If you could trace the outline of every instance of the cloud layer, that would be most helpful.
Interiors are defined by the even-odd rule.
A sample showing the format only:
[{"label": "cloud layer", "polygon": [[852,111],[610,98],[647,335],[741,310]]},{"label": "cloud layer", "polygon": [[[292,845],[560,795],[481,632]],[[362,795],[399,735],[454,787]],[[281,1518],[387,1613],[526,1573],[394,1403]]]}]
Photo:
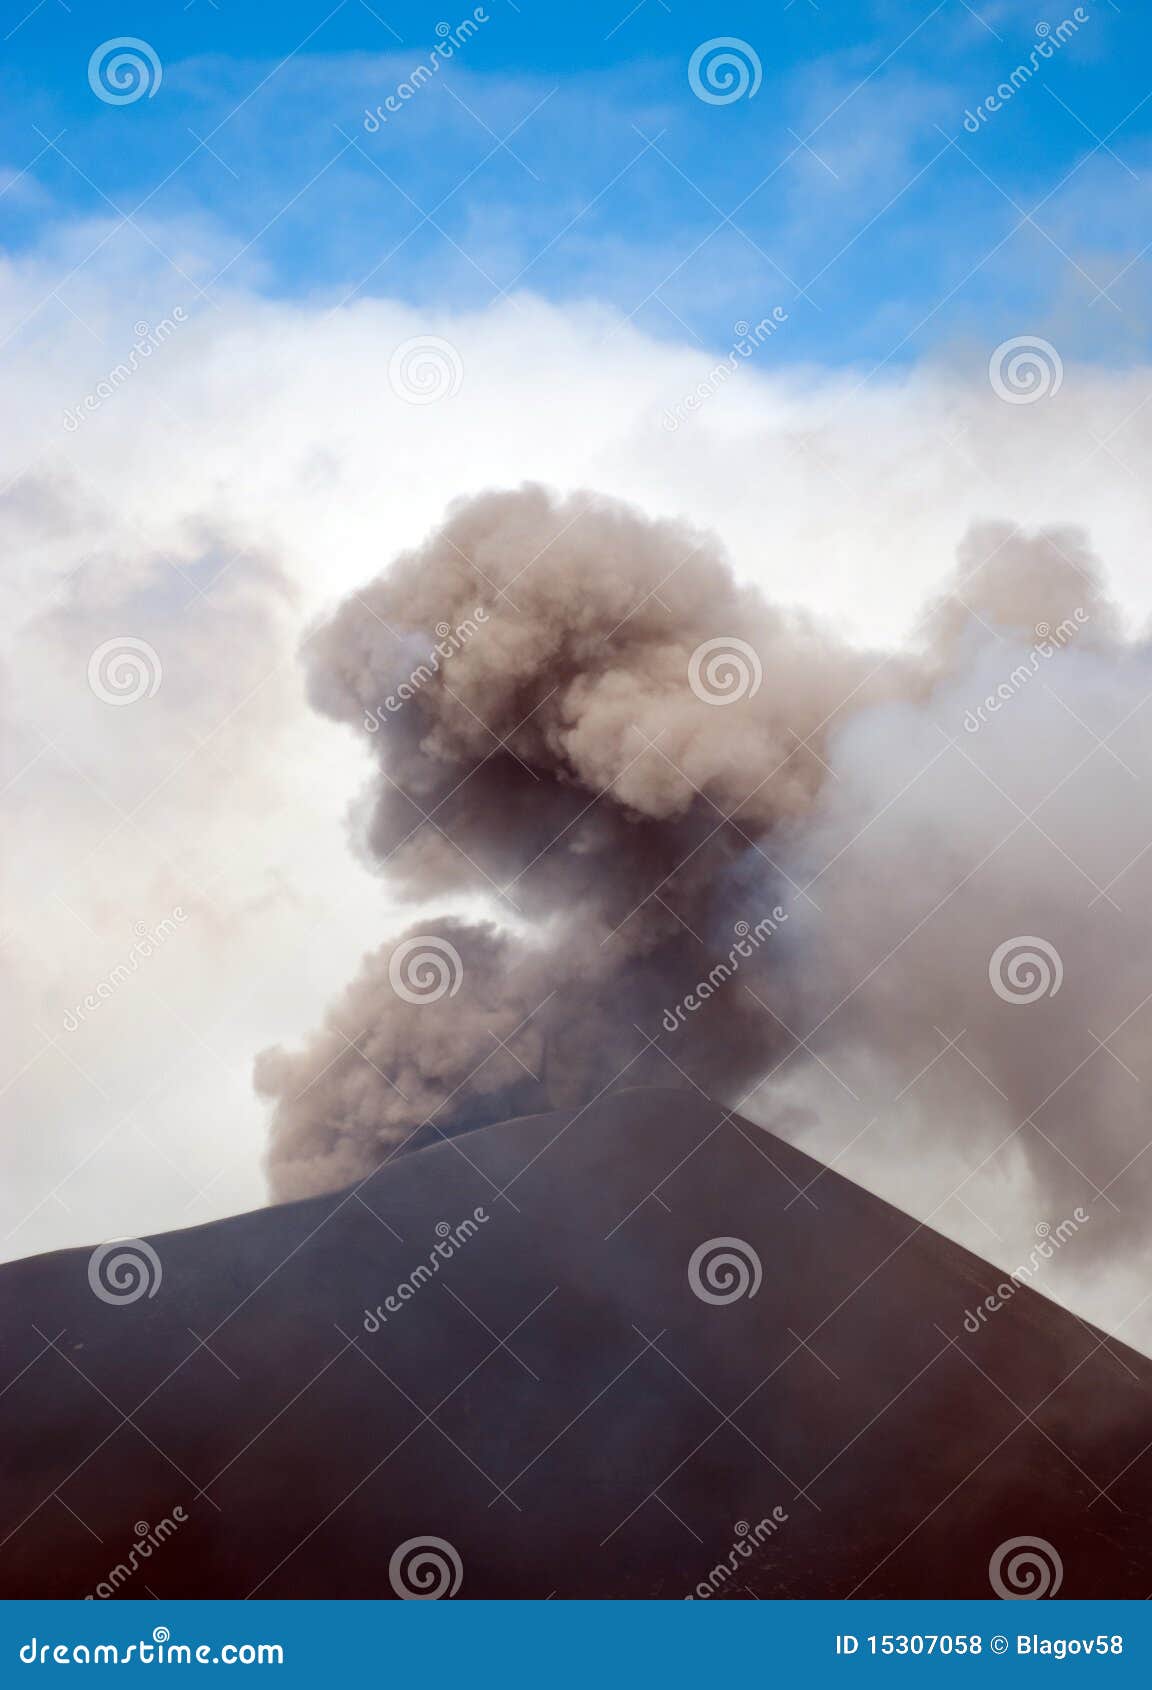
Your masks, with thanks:
[{"label": "cloud layer", "polygon": [[[137,319],[158,323],[178,304],[168,281],[149,274],[143,246],[130,263],[89,264],[69,300],[100,341],[44,295],[59,263],[8,267],[0,297],[6,329],[27,320],[13,355],[24,408],[0,420],[6,638],[0,664],[7,763],[4,999],[13,1041],[2,1079],[10,1156],[3,1228],[6,1254],[199,1220],[259,1201],[266,1113],[251,1093],[252,1052],[277,1044],[298,1049],[360,962],[414,918],[474,920],[479,899],[471,886],[409,913],[391,883],[348,852],[343,820],[348,800],[371,775],[390,726],[355,732],[341,732],[307,704],[299,655],[342,599],[435,529],[453,498],[528,480],[628,499],[648,515],[720,534],[737,584],[820,617],[851,667],[862,648],[923,660],[922,605],[949,587],[958,545],[976,519],[1047,531],[1085,567],[1084,531],[1130,635],[1152,607],[1134,535],[1147,529],[1145,370],[1101,371],[1068,362],[1060,391],[1031,406],[1006,405],[987,383],[988,346],[889,380],[816,370],[773,373],[770,341],[674,433],[660,418],[709,375],[715,357],[651,341],[600,307],[561,310],[526,297],[486,312],[433,318],[381,300],[340,309],[259,302],[240,293],[200,310],[73,432],[63,419],[105,377]],[[886,810],[810,893],[822,905],[887,828],[939,847],[931,816],[910,819],[959,752],[911,785],[906,723],[886,748],[881,707],[829,742],[816,832],[771,854],[799,886],[852,837],[839,760],[875,735],[862,804]],[[908,1156],[902,1106],[856,1140],[869,1115],[801,1051],[775,1077],[781,1109],[818,1107],[805,1144],[926,1215],[961,1177],[952,1142]],[[1086,677],[1070,708],[1103,735],[1109,722],[1085,637],[974,737],[963,718],[1035,642],[1000,602],[980,614],[999,629],[940,718],[977,761],[1044,700],[1055,744],[1085,732],[1043,689]],[[975,1247],[1009,1256],[1045,1209],[1017,1141],[962,1194],[980,1222],[951,1200],[934,1219]],[[86,680],[91,653],[121,635],[148,641],[163,663],[160,690],[123,709],[96,698]],[[389,372],[399,347],[429,333],[455,349],[463,375],[456,392],[423,406],[396,390]],[[179,933],[66,1038],[63,1020],[177,904],[191,913]],[[1124,821],[1093,831],[1091,802],[1072,818],[1089,843],[1046,830],[1103,885],[1142,844]],[[899,940],[877,888],[850,925]],[[614,768],[599,740],[576,750],[590,779]],[[1098,748],[1083,773],[1132,781]],[[970,865],[968,835],[958,824],[946,835],[957,864]],[[836,1002],[814,961],[814,1011]],[[996,925],[1044,933],[1044,912]],[[885,1076],[887,1104],[917,1070]],[[795,944],[806,902],[778,936]]]}]

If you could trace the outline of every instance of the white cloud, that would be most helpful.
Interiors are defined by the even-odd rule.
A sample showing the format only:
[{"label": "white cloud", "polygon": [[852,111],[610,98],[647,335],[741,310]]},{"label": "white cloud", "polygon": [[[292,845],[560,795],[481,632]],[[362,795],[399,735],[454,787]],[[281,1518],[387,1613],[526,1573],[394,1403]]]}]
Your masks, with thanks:
[{"label": "white cloud", "polygon": [[[777,598],[813,606],[860,643],[897,640],[950,569],[958,542],[974,518],[1084,525],[1133,623],[1152,610],[1152,583],[1135,537],[1148,533],[1148,372],[1067,365],[1059,395],[1030,406],[1007,406],[990,391],[984,345],[912,374],[788,367],[785,325],[674,434],[660,416],[706,377],[716,355],[650,340],[600,306],[558,309],[526,296],[483,311],[445,316],[383,301],[275,303],[235,293],[211,306],[157,278],[161,262],[114,260],[115,242],[52,299],[60,255],[4,267],[0,304],[19,401],[0,421],[3,642],[0,705],[6,728],[4,960],[0,980],[10,1037],[3,1071],[5,1255],[186,1224],[260,1202],[263,1117],[248,1080],[255,1051],[300,1037],[395,919],[387,891],[349,852],[343,818],[367,772],[361,752],[307,710],[294,650],[315,616],[426,531],[456,495],[528,479],[599,489],[716,529],[740,572]],[[164,669],[156,695],[120,709],[93,696],[85,674],[92,649],[123,634],[149,642]],[[432,405],[409,404],[389,385],[389,361],[400,342],[430,334],[451,343],[463,367],[459,392]],[[71,430],[63,420],[130,352],[138,323],[157,324],[180,303],[190,317]],[[151,931],[179,905],[188,918],[70,1033],[63,1018],[125,960],[140,922]],[[157,235],[193,278],[212,268],[186,230]],[[100,231],[73,233],[80,257]],[[894,1171],[893,1197],[912,1200]]]}]

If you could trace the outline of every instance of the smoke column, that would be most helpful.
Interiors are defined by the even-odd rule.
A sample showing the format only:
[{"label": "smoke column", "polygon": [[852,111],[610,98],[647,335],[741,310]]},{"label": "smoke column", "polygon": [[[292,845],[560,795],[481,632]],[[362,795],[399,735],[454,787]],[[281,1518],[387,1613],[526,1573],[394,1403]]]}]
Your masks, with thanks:
[{"label": "smoke column", "polygon": [[[1082,535],[981,526],[963,541],[954,579],[899,653],[862,653],[736,581],[714,538],[585,493],[563,500],[533,486],[459,502],[439,530],[345,602],[306,644],[311,702],[370,743],[378,770],[358,823],[360,849],[413,907],[475,907],[477,919],[429,914],[373,952],[301,1053],[262,1052],[256,1085],[275,1104],[270,1165],[274,1196],[285,1199],[347,1186],[404,1145],[546,1107],[575,1107],[614,1087],[650,1083],[692,1087],[786,1130],[811,1105],[879,1110],[875,1134],[952,1135],[975,1162],[1007,1141],[1058,1202],[1113,1202],[1104,1186],[1145,1141],[1137,1058],[1150,1029],[1144,1006],[1152,832],[1147,651],[1124,641]],[[1008,941],[1041,938],[1039,955],[1015,955]],[[1061,971],[1055,994],[1034,972]]]}]

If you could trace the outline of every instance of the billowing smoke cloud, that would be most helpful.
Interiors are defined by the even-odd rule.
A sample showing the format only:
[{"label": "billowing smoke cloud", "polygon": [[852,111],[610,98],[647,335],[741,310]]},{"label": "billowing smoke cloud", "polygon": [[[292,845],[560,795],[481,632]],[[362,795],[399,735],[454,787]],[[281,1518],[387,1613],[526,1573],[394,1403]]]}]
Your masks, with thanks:
[{"label": "billowing smoke cloud", "polygon": [[777,611],[735,582],[713,539],[678,524],[650,522],[621,505],[583,495],[561,502],[533,488],[479,497],[457,507],[441,530],[347,602],[309,644],[313,702],[371,738],[381,768],[365,833],[367,851],[412,899],[480,893],[501,926],[428,920],[414,931],[430,935],[398,972],[394,940],[373,955],[304,1056],[263,1055],[257,1073],[260,1089],[278,1100],[272,1168],[277,1193],[290,1195],[348,1183],[427,1118],[442,1131],[535,1108],[584,1100],[613,1083],[686,1082],[678,1067],[706,1089],[756,1073],[779,1036],[768,1013],[746,994],[691,1018],[670,1060],[649,1044],[667,1006],[709,968],[714,935],[770,917],[786,888],[765,844],[783,818],[806,813],[823,781],[822,751],[843,704],[875,691],[867,656],[835,648],[806,618]]},{"label": "billowing smoke cloud", "polygon": [[[914,703],[894,701],[856,714],[829,752],[830,775],[810,816],[781,849],[780,861],[821,906],[806,924],[803,966],[792,983],[798,1029],[829,1069],[808,1063],[802,1088],[809,1107],[839,1127],[883,1176],[887,1194],[939,1225],[941,1208],[958,1198],[978,1217],[977,1245],[992,1252],[1021,1217],[992,1210],[997,1182],[1018,1188],[1024,1170],[1027,1230],[1043,1236],[1081,1205],[1093,1222],[1076,1236],[1077,1271],[1121,1246],[1130,1269],[1148,1232],[1148,1082],[1152,1072],[1152,653],[1145,642],[1125,640],[1081,537],[1060,531],[1027,540],[1009,528],[984,528],[969,535],[960,561],[969,578],[932,618],[943,656],[929,693]],[[926,1191],[916,1166],[946,1149],[952,1170]],[[790,1086],[787,1067],[771,1077],[758,1095],[768,1111],[775,1085]],[[1135,1294],[1117,1312],[1134,1313]]]},{"label": "billowing smoke cloud", "polygon": [[[1124,1050],[1098,1046],[1136,1006],[1147,944],[1138,877],[1151,871],[1152,811],[1138,800],[1149,748],[1139,703],[1152,689],[1145,653],[1123,643],[1083,537],[1065,530],[1029,538],[1008,527],[976,527],[962,544],[953,588],[927,609],[902,653],[863,654],[736,582],[714,539],[587,494],[561,501],[533,486],[462,501],[437,533],[346,602],[307,644],[312,702],[371,744],[380,769],[358,824],[361,847],[390,883],[427,915],[373,952],[303,1053],[264,1052],[257,1087],[276,1103],[270,1167],[275,1195],[285,1198],[348,1185],[402,1145],[640,1082],[693,1086],[776,1126],[801,1118],[786,1102],[847,1114],[844,1138],[951,1133],[976,1163],[1001,1151],[1026,1155],[1067,1208],[1099,1195],[1137,1145],[1140,1095]],[[1062,977],[1055,996],[1030,989],[1048,968]],[[1131,894],[1121,915],[1109,901],[1117,874]]]}]

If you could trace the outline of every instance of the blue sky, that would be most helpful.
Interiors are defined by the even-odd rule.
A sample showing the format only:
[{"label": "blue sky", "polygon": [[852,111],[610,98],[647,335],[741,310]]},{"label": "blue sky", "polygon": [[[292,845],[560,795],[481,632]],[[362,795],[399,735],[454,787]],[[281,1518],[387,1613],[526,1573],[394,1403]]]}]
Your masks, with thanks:
[{"label": "blue sky", "polygon": [[[674,0],[613,0],[564,9],[529,0],[489,0],[486,20],[446,66],[375,131],[363,119],[431,55],[440,21],[456,27],[470,9],[360,0],[274,7],[224,0],[165,5],[20,0],[4,6],[0,148],[5,253],[56,253],[63,295],[88,264],[133,255],[172,267],[173,297],[205,304],[238,285],[271,296],[339,300],[382,294],[433,308],[473,308],[524,288],[556,301],[606,300],[651,334],[727,349],[736,323],[786,309],[789,329],[772,346],[778,362],[879,367],[1051,330],[1067,354],[1125,364],[1143,354],[1146,332],[1151,27],[1132,0],[1092,0],[1081,23],[973,133],[963,122],[1074,10],[1066,0],[960,0],[734,4],[721,10]],[[88,58],[101,43],[128,35],[146,40],[163,67],[154,96],[106,105],[88,86]],[[699,99],[688,82],[692,51],[718,35],[744,41],[760,65],[756,94],[720,105]]]}]

